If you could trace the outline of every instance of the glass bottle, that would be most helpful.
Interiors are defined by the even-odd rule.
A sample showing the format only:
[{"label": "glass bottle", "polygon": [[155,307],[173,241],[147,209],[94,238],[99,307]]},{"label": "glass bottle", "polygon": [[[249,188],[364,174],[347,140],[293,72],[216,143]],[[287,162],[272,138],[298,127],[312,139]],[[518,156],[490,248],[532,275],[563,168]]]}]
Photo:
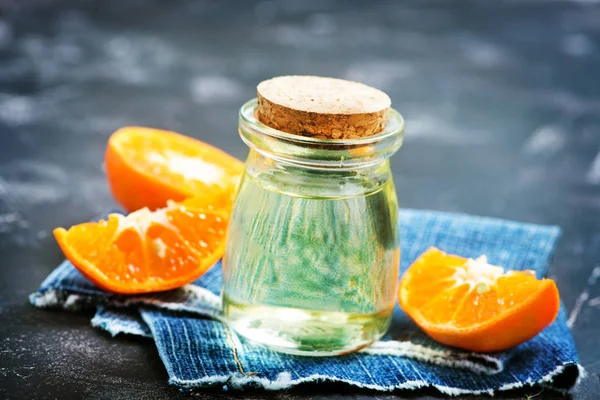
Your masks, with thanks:
[{"label": "glass bottle", "polygon": [[388,158],[399,149],[403,141],[404,121],[400,114],[390,108],[384,132],[364,138],[327,140],[290,134],[268,127],[257,120],[254,113],[257,103],[255,99],[243,105],[240,111],[239,132],[242,139],[251,148],[230,223],[224,264],[223,311],[230,325],[242,336],[278,351],[303,355],[330,355],[344,353],[364,347],[381,337],[388,328],[396,299],[400,252],[397,228],[398,206]]}]

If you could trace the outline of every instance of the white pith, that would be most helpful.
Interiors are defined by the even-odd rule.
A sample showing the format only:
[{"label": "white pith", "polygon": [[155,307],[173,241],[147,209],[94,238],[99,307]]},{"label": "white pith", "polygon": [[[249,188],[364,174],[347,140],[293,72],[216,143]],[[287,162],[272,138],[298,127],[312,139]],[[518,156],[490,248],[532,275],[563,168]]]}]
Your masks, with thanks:
[{"label": "white pith", "polygon": [[[118,227],[114,235],[115,239],[124,232],[128,230],[134,230],[141,238],[145,238],[148,230],[153,224],[161,225],[174,232],[179,232],[178,228],[171,224],[168,217],[167,212],[173,209],[176,204],[169,202],[167,207],[158,210],[153,212],[147,208],[143,208],[132,213],[127,216],[119,214],[110,214],[118,219]],[[156,243],[157,247],[160,244]]]},{"label": "white pith", "polygon": [[486,292],[492,287],[493,287],[498,279],[505,274],[504,268],[497,266],[488,263],[486,255],[482,255],[476,259],[469,258],[462,266],[458,267],[452,277],[455,282],[455,287],[463,285],[469,285],[469,292],[475,289],[481,294]]}]

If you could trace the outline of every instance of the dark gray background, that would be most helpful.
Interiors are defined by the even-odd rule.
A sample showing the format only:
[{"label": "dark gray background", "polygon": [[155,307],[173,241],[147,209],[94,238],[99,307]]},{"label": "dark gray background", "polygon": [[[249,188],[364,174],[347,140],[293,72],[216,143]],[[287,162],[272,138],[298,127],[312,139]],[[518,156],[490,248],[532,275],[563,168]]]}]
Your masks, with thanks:
[{"label": "dark gray background", "polygon": [[[600,123],[600,4],[596,1],[336,1],[332,0],[272,1],[139,0],[105,1],[14,0],[0,2],[0,338],[0,398],[150,398],[179,397],[177,390],[166,385],[166,374],[151,342],[126,338],[113,339],[89,326],[89,316],[37,310],[27,304],[27,297],[62,258],[50,232],[55,226],[71,226],[113,206],[101,166],[107,137],[122,125],[137,124],[170,129],[198,137],[243,159],[248,151],[236,133],[237,111],[243,102],[254,96],[256,84],[265,78],[286,74],[313,74],[358,80],[385,90],[407,120],[406,143],[392,161],[400,202],[405,207],[457,211],[560,226],[565,228],[550,275],[557,280],[565,306],[572,314],[573,332],[583,364],[590,374],[575,394],[575,399],[600,399]],[[322,389],[313,388],[277,398],[321,398]]]}]

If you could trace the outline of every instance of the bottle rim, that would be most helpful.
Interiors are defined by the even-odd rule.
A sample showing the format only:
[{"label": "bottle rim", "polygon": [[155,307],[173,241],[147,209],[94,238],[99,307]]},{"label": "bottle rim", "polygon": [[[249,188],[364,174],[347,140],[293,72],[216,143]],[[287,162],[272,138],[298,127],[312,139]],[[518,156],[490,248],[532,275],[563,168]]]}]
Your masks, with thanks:
[{"label": "bottle rim", "polygon": [[365,137],[346,139],[323,139],[292,134],[269,127],[258,120],[255,116],[255,111],[258,99],[254,98],[245,103],[240,109],[239,116],[239,133],[244,142],[250,147],[268,157],[279,161],[311,167],[340,168],[351,168],[361,165],[378,163],[388,158],[400,148],[403,142],[405,122],[401,114],[394,109],[390,108],[387,114],[385,127],[383,131],[375,135]]}]

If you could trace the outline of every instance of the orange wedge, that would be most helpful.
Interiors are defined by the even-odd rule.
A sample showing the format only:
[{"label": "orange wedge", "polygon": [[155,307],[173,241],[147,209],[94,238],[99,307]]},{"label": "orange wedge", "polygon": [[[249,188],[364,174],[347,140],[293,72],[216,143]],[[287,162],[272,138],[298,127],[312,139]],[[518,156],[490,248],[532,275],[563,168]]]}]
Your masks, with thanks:
[{"label": "orange wedge", "polygon": [[112,214],[105,220],[80,224],[72,227],[68,230],[58,228],[54,230],[54,235],[64,254],[82,274],[97,286],[111,292],[127,294],[161,291],[177,288],[198,278],[223,255],[228,217],[223,212],[205,208],[203,199],[193,198],[180,203],[169,202],[167,207],[152,212],[146,207],[128,215]]},{"label": "orange wedge", "polygon": [[129,212],[147,207],[151,210],[166,206],[167,200],[180,201],[190,197],[198,196],[203,199],[204,205],[230,212],[232,208],[237,186],[243,172],[244,166],[242,162],[219,149],[195,139],[169,131],[140,127],[124,127],[115,132],[109,139],[105,155],[105,166],[110,188],[115,200]]},{"label": "orange wedge", "polygon": [[555,320],[560,306],[559,295],[555,282],[549,279],[537,279],[532,271],[506,271],[502,268],[488,264],[484,256],[475,260],[444,253],[436,248],[430,248],[414,262],[401,279],[399,290],[399,304],[419,327],[425,331],[430,337],[443,344],[478,352],[491,352],[504,350],[520,344],[532,338]]}]

